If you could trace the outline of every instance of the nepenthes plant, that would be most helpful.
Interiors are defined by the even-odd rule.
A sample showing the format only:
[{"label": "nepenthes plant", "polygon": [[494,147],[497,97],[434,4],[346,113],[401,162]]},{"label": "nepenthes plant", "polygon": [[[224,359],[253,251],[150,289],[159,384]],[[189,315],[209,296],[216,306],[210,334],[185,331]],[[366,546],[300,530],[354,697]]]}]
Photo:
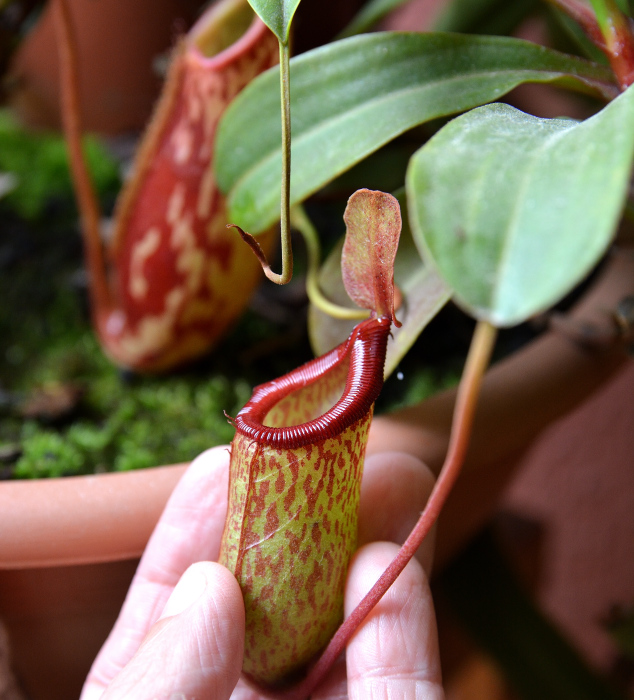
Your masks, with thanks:
[{"label": "nepenthes plant", "polygon": [[[205,354],[242,312],[259,278],[257,263],[235,234],[226,229],[225,198],[218,190],[210,164],[214,154],[217,123],[228,105],[248,82],[278,61],[275,37],[255,15],[245,0],[226,0],[209,8],[176,47],[163,92],[136,156],[132,174],[118,200],[109,242],[104,244],[99,207],[81,154],[78,77],[80,66],[69,8],[65,0],[55,0],[61,70],[63,118],[79,207],[89,275],[93,325],[104,351],[117,365],[141,372],[160,372]],[[263,243],[269,250],[274,240],[271,231]]]},{"label": "nepenthes plant", "polygon": [[393,263],[401,227],[398,202],[388,194],[366,191],[354,194],[347,208],[349,235],[343,257],[347,286],[354,298],[373,315],[357,325],[348,339],[327,354],[274,381],[257,387],[249,403],[235,416],[236,437],[232,443],[229,508],[219,561],[233,571],[243,589],[247,614],[247,640],[244,671],[258,685],[275,686],[305,666],[332,636],[342,615],[344,583],[349,562],[356,547],[357,516],[364,455],[374,402],[380,393],[388,337],[393,321]]},{"label": "nepenthes plant", "polygon": [[[181,305],[190,290],[201,290],[202,270],[221,263],[241,248],[235,231],[223,230],[229,221],[256,235],[265,250],[268,230],[280,217],[285,236],[284,282],[290,275],[288,236],[291,218],[313,246],[315,234],[304,212],[290,209],[411,129],[434,123],[432,139],[421,136],[402,174],[403,221],[412,231],[403,237],[392,269],[393,248],[378,267],[367,264],[367,253],[381,250],[372,234],[383,210],[396,211],[392,198],[363,191],[350,202],[348,229],[371,236],[345,256],[342,286],[374,316],[342,334],[340,346],[326,347],[330,322],[320,312],[340,312],[323,300],[339,285],[332,276],[308,277],[313,307],[313,343],[321,358],[259,389],[234,422],[237,433],[232,449],[230,505],[221,557],[241,581],[248,617],[245,675],[258,686],[288,697],[306,697],[316,687],[353,632],[399,574],[436,519],[464,461],[479,385],[491,352],[497,327],[513,326],[550,308],[592,270],[612,243],[624,209],[629,203],[628,183],[634,158],[632,73],[634,52],[630,20],[614,2],[553,1],[558,18],[574,19],[581,50],[600,49],[608,60],[588,60],[515,38],[442,32],[382,32],[354,35],[368,25],[362,17],[347,37],[290,60],[289,22],[299,1],[252,3],[282,43],[282,67],[255,79],[225,111],[212,152],[216,170],[210,171],[211,145],[193,145],[191,132],[175,129],[165,144],[175,163],[200,147],[208,157],[188,195],[180,181],[164,181],[156,169],[164,151],[143,148],[138,180],[120,204],[121,231],[128,231],[137,215],[142,222],[138,238],[115,237],[113,259],[121,251],[113,282],[105,277],[100,239],[90,233],[88,244],[97,326],[107,351],[121,364],[139,369],[163,369],[207,346],[198,322],[207,318],[208,294]],[[390,373],[428,321],[450,298],[478,321],[455,408],[455,422],[445,465],[419,522],[398,556],[366,598],[341,627],[341,592],[348,560],[355,547],[355,523],[362,456],[374,402],[385,372]],[[515,87],[528,82],[553,85],[585,95],[595,101],[586,119],[541,118],[497,102]],[[183,204],[193,198],[196,218],[216,196],[228,205],[213,230],[229,236],[224,254],[219,243],[208,258],[190,244],[191,226]],[[208,34],[199,24],[174,63],[172,75],[180,76],[181,63]],[[275,62],[274,41],[267,35],[258,64],[249,63],[248,78]],[[84,193],[84,230],[96,231],[96,215]],[[392,273],[400,289],[397,316],[403,327],[393,328]],[[278,77],[283,86],[283,141],[280,147]],[[293,109],[293,180],[289,170],[290,104]],[[201,117],[206,101],[192,101],[186,116]],[[374,2],[365,16],[375,20],[383,7],[400,4]],[[147,190],[150,206],[135,213],[136,198]],[[168,274],[157,263],[169,239]],[[154,187],[159,195],[157,230],[153,229]],[[148,284],[155,269],[160,283],[154,297]],[[357,206],[366,197],[373,201],[359,218]],[[244,246],[245,265],[258,266]],[[147,143],[160,143],[158,126]],[[185,84],[172,80],[172,96]],[[111,288],[118,289],[117,304],[110,299]],[[440,128],[438,121],[461,115]],[[72,49],[70,35],[60,45]]]},{"label": "nepenthes plant", "polygon": [[[387,195],[360,190],[349,201],[346,218],[349,237],[343,247],[342,284],[354,302],[374,315],[356,326],[346,341],[299,370],[255,389],[252,399],[233,421],[237,433],[232,445],[229,507],[220,560],[235,574],[242,587],[247,614],[244,674],[258,689],[285,698],[309,697],[356,629],[412,557],[437,518],[465,459],[481,380],[491,357],[497,328],[514,326],[550,308],[591,271],[613,241],[627,197],[634,152],[633,116],[634,39],[630,21],[614,2],[596,0],[593,13],[584,3],[563,0],[552,3],[585,30],[584,38],[604,52],[611,68],[516,39],[437,33],[376,33],[346,38],[298,57],[282,68],[282,91],[299,127],[293,134],[293,181],[288,182],[289,142],[278,143],[274,71],[253,82],[228,112],[221,126],[216,166],[219,183],[228,194],[231,219],[256,234],[274,221],[281,189],[283,213],[407,130],[436,118],[465,113],[441,128],[411,156],[405,175],[407,215],[421,260],[402,275],[400,314],[403,324],[386,348],[392,320],[392,253],[382,256],[376,233],[383,212],[396,206]],[[422,515],[400,552],[355,611],[338,628],[345,563],[353,551],[362,446],[386,355],[388,372],[448,296],[478,321],[457,395],[452,432],[444,465]],[[592,95],[606,104],[585,120],[535,117],[503,104],[488,104],[523,82],[552,83]],[[298,2],[254,3],[287,51],[289,24]],[[258,129],[236,158],[223,157],[256,120]],[[295,220],[310,242],[315,234],[302,211]],[[325,351],[319,337],[329,322],[316,320],[315,345]],[[428,291],[426,314],[420,314],[420,287]],[[327,308],[315,287],[311,299],[316,307]],[[381,3],[371,3],[366,16],[376,19]],[[337,499],[351,506],[344,512]]]}]

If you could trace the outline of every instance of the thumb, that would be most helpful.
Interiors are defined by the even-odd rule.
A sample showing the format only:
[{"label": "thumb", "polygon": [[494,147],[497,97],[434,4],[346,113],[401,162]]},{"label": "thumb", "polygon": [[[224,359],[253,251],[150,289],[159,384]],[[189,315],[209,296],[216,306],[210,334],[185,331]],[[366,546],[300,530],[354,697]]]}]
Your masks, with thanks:
[{"label": "thumb", "polygon": [[117,700],[132,697],[137,699],[210,697],[219,700],[228,700],[235,686],[241,671],[244,640],[244,610],[241,592],[236,580],[227,569],[216,563],[200,562],[188,567],[172,593],[157,623],[152,627],[135,655],[128,664],[115,678],[103,696],[103,700]]}]

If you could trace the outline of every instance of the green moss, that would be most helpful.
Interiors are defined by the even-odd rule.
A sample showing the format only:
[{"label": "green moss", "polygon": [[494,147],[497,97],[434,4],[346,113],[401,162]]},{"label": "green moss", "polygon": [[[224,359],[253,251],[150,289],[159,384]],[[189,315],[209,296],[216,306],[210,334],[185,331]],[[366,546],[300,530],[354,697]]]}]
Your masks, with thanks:
[{"label": "green moss", "polygon": [[[43,216],[52,200],[62,199],[72,203],[73,193],[68,166],[66,146],[61,135],[52,133],[34,133],[26,131],[17,124],[8,111],[2,110],[0,114],[0,172],[9,174],[15,185],[4,197],[3,204],[26,220],[37,220]],[[119,186],[118,165],[107,153],[101,144],[93,138],[87,137],[84,142],[86,156],[97,190],[101,192],[116,192]]]},{"label": "green moss", "polygon": [[[31,421],[24,424],[19,439],[23,453],[15,467],[15,477],[26,478],[133,469],[189,461],[210,446],[227,443],[232,439],[233,429],[226,420],[223,411],[233,414],[249,399],[250,388],[244,380],[231,381],[225,377],[216,375],[203,379],[192,375],[176,377],[139,379],[132,387],[117,379],[96,385],[89,392],[82,407],[83,417],[70,425],[54,430]],[[92,413],[93,419],[85,418]]]},{"label": "green moss", "polygon": [[21,478],[56,477],[75,474],[85,473],[84,464],[84,455],[69,441],[57,432],[50,430],[43,430],[34,423],[25,423],[22,442],[23,455],[16,466],[14,475]]}]

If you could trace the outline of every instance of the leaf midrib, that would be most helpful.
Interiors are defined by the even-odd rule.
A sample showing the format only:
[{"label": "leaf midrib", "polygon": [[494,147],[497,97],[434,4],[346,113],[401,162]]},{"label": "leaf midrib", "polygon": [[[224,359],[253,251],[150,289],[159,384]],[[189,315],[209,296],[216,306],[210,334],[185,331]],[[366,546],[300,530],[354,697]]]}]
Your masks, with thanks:
[{"label": "leaf midrib", "polygon": [[[304,130],[298,135],[293,135],[293,149],[297,148],[321,131],[328,131],[334,126],[346,121],[353,121],[366,111],[373,110],[385,103],[403,99],[417,92],[424,92],[439,87],[469,80],[507,76],[519,72],[525,74],[531,73],[537,75],[535,80],[524,80],[520,78],[512,80],[512,84],[505,88],[500,88],[501,94],[505,94],[521,83],[540,82],[549,82],[564,77],[570,77],[575,80],[584,81],[580,77],[556,71],[542,71],[534,69],[513,69],[509,70],[471,72],[445,79],[442,78],[427,82],[422,85],[410,86],[386,93],[381,96],[362,103],[316,123],[309,128]],[[255,165],[244,171],[243,175],[231,186],[230,191],[236,190],[256,172],[267,167],[276,159],[281,157],[281,147],[276,147],[265,157],[258,159]],[[425,118],[426,122],[438,116],[445,116],[456,113],[461,109],[449,112],[443,111]],[[425,123],[421,121],[413,121],[411,125],[393,134],[390,138],[394,138],[407,129]],[[540,81],[537,77],[550,75],[551,76]],[[475,103],[473,107],[480,106],[484,103]],[[378,144],[377,148],[388,142],[386,141]]]}]

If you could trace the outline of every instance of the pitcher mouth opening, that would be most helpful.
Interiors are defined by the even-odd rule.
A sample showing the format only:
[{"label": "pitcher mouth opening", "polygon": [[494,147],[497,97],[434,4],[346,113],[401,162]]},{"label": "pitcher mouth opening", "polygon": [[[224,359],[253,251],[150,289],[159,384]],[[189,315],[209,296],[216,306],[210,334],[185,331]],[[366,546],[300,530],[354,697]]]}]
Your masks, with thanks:
[{"label": "pitcher mouth opening", "polygon": [[[367,320],[357,325],[348,339],[325,355],[312,361],[274,381],[256,387],[251,399],[231,422],[239,433],[252,439],[260,444],[280,448],[292,449],[337,436],[353,424],[367,415],[379,394],[383,384],[383,371],[391,321],[387,316]],[[284,399],[305,388],[313,385],[346,366],[345,387],[339,397],[325,412],[305,422],[285,424],[284,420],[271,420],[271,413]]]},{"label": "pitcher mouth opening", "polygon": [[188,45],[198,52],[200,61],[221,65],[229,62],[238,54],[242,52],[264,32],[269,31],[252,9],[247,0],[223,0],[208,10],[194,25],[188,33]]}]

